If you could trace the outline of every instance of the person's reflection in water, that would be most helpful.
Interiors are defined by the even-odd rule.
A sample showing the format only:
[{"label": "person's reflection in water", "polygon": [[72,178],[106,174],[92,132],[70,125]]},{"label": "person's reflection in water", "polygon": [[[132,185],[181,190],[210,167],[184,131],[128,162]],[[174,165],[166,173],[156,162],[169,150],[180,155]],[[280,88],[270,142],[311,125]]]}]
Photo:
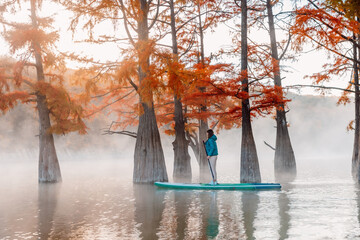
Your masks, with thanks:
[{"label": "person's reflection in water", "polygon": [[289,212],[290,208],[290,201],[288,197],[288,193],[291,188],[291,184],[283,184],[282,186],[282,190],[279,195],[278,201],[279,207],[280,224],[279,231],[279,240],[288,239],[289,235],[288,236],[288,232],[290,225],[290,216]]},{"label": "person's reflection in water", "polygon": [[146,184],[135,184],[133,185],[135,200],[135,221],[139,226],[139,230],[141,233],[141,239],[148,240],[158,239],[157,235],[156,235],[161,219],[165,204],[164,203],[164,198],[166,191],[156,191],[156,187],[154,185]]},{"label": "person's reflection in water", "polygon": [[212,192],[211,193],[211,197],[209,207],[209,211],[207,219],[206,235],[208,238],[209,239],[215,239],[219,232],[219,216],[217,202],[217,193],[218,192],[214,191]]},{"label": "person's reflection in water", "polygon": [[217,192],[215,191],[203,191],[205,192],[201,192],[199,196],[200,198],[202,209],[202,214],[201,239],[215,239],[219,232],[219,217],[217,205]]},{"label": "person's reflection in water", "polygon": [[254,221],[257,213],[259,201],[259,197],[257,192],[245,192],[247,191],[243,192],[241,198],[242,204],[243,220],[245,231],[246,238],[249,240],[254,239],[254,231],[255,233]]},{"label": "person's reflection in water", "polygon": [[57,203],[58,197],[60,190],[61,183],[41,183],[38,187],[38,233],[39,239],[49,239],[51,236],[52,229],[54,225],[54,217],[56,210]]}]

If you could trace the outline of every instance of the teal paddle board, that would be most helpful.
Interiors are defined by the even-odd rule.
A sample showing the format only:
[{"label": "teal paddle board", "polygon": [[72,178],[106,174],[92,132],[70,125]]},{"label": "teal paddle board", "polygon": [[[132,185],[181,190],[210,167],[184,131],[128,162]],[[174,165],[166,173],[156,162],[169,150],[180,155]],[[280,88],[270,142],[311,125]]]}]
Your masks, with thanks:
[{"label": "teal paddle board", "polygon": [[263,190],[280,189],[281,185],[278,183],[223,183],[215,185],[199,183],[178,183],[160,182],[156,182],[154,183],[157,187],[162,188],[176,189],[203,190]]}]

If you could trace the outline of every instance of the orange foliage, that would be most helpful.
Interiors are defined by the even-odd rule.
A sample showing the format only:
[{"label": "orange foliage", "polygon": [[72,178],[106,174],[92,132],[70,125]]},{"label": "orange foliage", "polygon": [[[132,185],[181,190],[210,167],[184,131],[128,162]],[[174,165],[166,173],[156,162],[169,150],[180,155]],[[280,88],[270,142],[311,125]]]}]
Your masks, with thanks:
[{"label": "orange foliage", "polygon": [[[204,63],[199,62],[198,58],[199,54],[198,49],[193,49],[186,56],[184,61],[172,63],[172,57],[168,57],[170,63],[168,71],[169,85],[169,89],[181,89],[180,93],[174,92],[182,97],[182,101],[185,106],[185,114],[187,125],[187,130],[194,131],[198,125],[198,119],[208,120],[210,127],[218,126],[217,129],[237,127],[241,126],[241,119],[242,115],[241,102],[244,99],[250,99],[252,104],[251,113],[251,117],[263,116],[267,114],[271,114],[276,107],[283,106],[289,101],[283,97],[282,89],[270,86],[266,83],[260,83],[261,80],[268,80],[273,74],[275,65],[269,53],[263,52],[261,47],[254,43],[249,45],[249,60],[252,64],[250,79],[250,94],[243,90],[242,79],[250,73],[238,72],[234,65],[230,64],[212,64],[210,59],[205,59]],[[174,134],[173,125],[173,113],[174,109],[172,104],[157,104],[159,121],[166,127],[166,132],[170,134]],[[236,46],[228,52],[223,50],[217,56],[224,54],[228,54],[239,58],[240,48],[239,36],[235,36],[234,42]],[[240,9],[233,3],[227,3],[232,12],[227,10],[227,16],[218,16],[216,22],[227,17],[232,17],[238,13]],[[182,35],[178,35],[181,43],[188,43],[183,40],[184,36],[191,36],[188,28]],[[253,9],[264,9],[262,5],[256,6],[254,4]],[[171,102],[169,96],[163,103]],[[207,111],[200,111],[202,106]],[[186,68],[183,66],[192,66]],[[180,47],[181,50],[185,48]]]},{"label": "orange foliage", "polygon": [[[306,76],[313,80],[314,84],[320,84],[329,80],[333,77],[337,78],[352,69],[353,61],[352,51],[349,51],[354,43],[359,48],[358,42],[354,39],[354,35],[360,34],[360,23],[355,18],[356,9],[351,8],[357,5],[352,5],[354,1],[344,1],[331,0],[311,3],[297,10],[296,21],[291,30],[294,37],[294,42],[297,50],[301,50],[301,46],[306,42],[310,41],[316,48],[322,48],[328,51],[329,55],[332,59],[331,63],[324,64],[322,72],[316,73],[311,76]],[[348,102],[347,92],[344,93],[338,101],[344,104]],[[354,87],[352,83],[347,89],[348,90]]]},{"label": "orange foliage", "polygon": [[[27,103],[36,103],[36,100],[40,95],[45,97],[45,101],[50,112],[50,116],[52,123],[52,127],[48,131],[58,134],[64,134],[76,131],[82,134],[86,133],[86,127],[83,121],[84,115],[84,111],[76,95],[71,93],[72,87],[63,79],[66,71],[63,56],[56,51],[55,44],[59,36],[56,31],[49,31],[53,22],[53,18],[36,18],[37,25],[25,23],[10,23],[1,17],[0,22],[6,26],[5,39],[9,43],[12,53],[21,52],[20,60],[0,59],[0,110],[4,113],[9,109],[13,108],[18,102]],[[9,1],[7,6],[0,9],[4,11],[9,11],[8,6],[13,11],[19,10],[17,4],[22,4],[22,1]],[[37,75],[37,70],[42,66],[44,76]],[[41,57],[40,61],[34,59],[37,52]],[[40,6],[41,1],[37,1],[37,6]]]},{"label": "orange foliage", "polygon": [[46,48],[47,49],[56,41],[57,41],[59,36],[57,32],[53,32],[47,33],[43,30],[39,29],[33,29],[30,24],[29,26],[21,24],[11,31],[8,31],[5,35],[5,39],[9,44],[11,48],[12,53],[13,53],[17,50],[21,49],[25,47],[28,48],[32,48],[31,43],[34,42],[38,42],[42,47],[42,49]]},{"label": "orange foliage", "polygon": [[[123,48],[121,60],[113,63],[104,63],[88,58],[71,55],[72,59],[92,64],[90,68],[82,69],[73,75],[72,79],[83,91],[80,95],[80,99],[86,106],[86,116],[92,116],[101,111],[118,115],[117,123],[111,126],[115,128],[123,128],[136,125],[142,110],[141,103],[154,104],[157,118],[159,125],[164,127],[166,133],[174,135],[174,109],[173,94],[182,99],[186,121],[186,130],[191,133],[195,132],[199,119],[208,119],[211,127],[217,124],[219,129],[223,128],[228,129],[241,126],[241,100],[247,98],[251,99],[253,105],[252,110],[252,117],[262,116],[269,113],[278,106],[287,102],[282,96],[282,90],[270,86],[266,83],[260,83],[260,80],[269,79],[272,75],[274,65],[269,54],[262,53],[260,46],[253,44],[249,44],[249,59],[253,64],[252,71],[257,73],[250,76],[250,94],[243,91],[242,76],[235,67],[229,64],[211,63],[211,59],[200,59],[199,47],[200,41],[197,36],[200,18],[203,31],[214,28],[220,22],[233,17],[239,13],[240,9],[234,2],[226,2],[214,0],[208,1],[176,1],[177,12],[176,25],[180,26],[177,32],[178,49],[179,55],[175,56],[169,51],[157,44],[170,30],[167,24],[170,20],[167,9],[160,8],[158,16],[162,19],[154,25],[156,30],[150,31],[149,41],[139,41],[136,26],[142,15],[138,1],[86,1],[63,1],[66,6],[76,14],[71,28],[75,31],[80,19],[86,22],[82,27],[89,30],[88,42],[100,44],[117,40],[116,36],[103,36],[99,39],[95,39],[94,27],[101,21],[110,20],[117,26],[127,26],[129,48]],[[156,16],[157,6],[154,4],[149,7],[150,16]],[[237,38],[236,45],[230,54],[237,55],[240,45]],[[140,81],[138,73],[139,66],[147,75]],[[261,5],[253,5],[253,9],[264,9]],[[200,111],[201,106],[206,107],[207,111]]]},{"label": "orange foliage", "polygon": [[61,86],[54,86],[49,83],[43,81],[34,83],[34,91],[46,98],[46,102],[53,120],[51,128],[49,131],[56,134],[64,134],[77,131],[81,134],[86,134],[86,127],[83,121],[84,115],[84,111],[81,105],[77,103],[69,94],[65,88]]}]

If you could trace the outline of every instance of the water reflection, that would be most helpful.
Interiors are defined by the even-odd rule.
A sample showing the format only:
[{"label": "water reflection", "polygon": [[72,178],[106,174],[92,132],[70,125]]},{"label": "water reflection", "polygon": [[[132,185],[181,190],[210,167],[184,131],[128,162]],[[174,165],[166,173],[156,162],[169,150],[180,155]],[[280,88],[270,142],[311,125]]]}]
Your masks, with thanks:
[{"label": "water reflection", "polygon": [[[160,190],[156,191],[158,205],[162,199],[161,207],[157,206],[151,206],[152,204],[146,201],[136,203],[136,212],[140,212],[140,209],[148,208],[150,212],[152,208],[157,208],[156,215],[152,218],[152,225],[148,227],[143,227],[139,229],[142,233],[143,239],[216,239],[219,233],[219,220],[218,199],[217,192],[207,191]],[[154,215],[154,213],[150,213],[148,215]],[[144,206],[140,206],[139,204],[144,204]],[[162,209],[162,213],[158,212]]]},{"label": "water reflection", "polygon": [[290,207],[290,201],[288,196],[288,192],[293,188],[290,184],[283,184],[282,186],[282,190],[279,194],[278,201],[279,209],[280,223],[279,232],[278,230],[280,240],[287,239],[289,237],[288,233],[290,226],[290,220],[291,218],[289,213]]},{"label": "water reflection", "polygon": [[166,191],[156,191],[156,187],[152,185],[144,184],[134,184],[133,187],[134,191],[135,203],[135,222],[139,225],[138,230],[139,228],[141,238],[145,240],[158,239],[157,233],[165,206],[164,199]]},{"label": "water reflection", "polygon": [[54,223],[54,216],[56,211],[58,196],[60,191],[61,183],[43,183],[38,185],[38,235],[40,239],[48,239],[51,235],[52,230]]},{"label": "water reflection", "polygon": [[0,188],[0,213],[0,239],[151,239],[294,239],[360,239],[360,188],[354,188],[353,182],[336,179],[331,182],[320,179],[284,184],[281,191],[196,191],[162,190],[150,185],[134,185],[130,181],[122,181],[115,176],[103,177],[104,172],[91,171],[93,177],[89,178],[87,173],[80,177],[74,173],[74,180],[56,184],[36,184],[24,180],[10,184],[3,180]]},{"label": "water reflection", "polygon": [[360,186],[358,183],[355,187],[356,198],[357,212],[357,219],[360,227]]},{"label": "water reflection", "polygon": [[185,232],[187,229],[188,218],[187,217],[188,212],[186,211],[188,210],[191,203],[191,198],[192,194],[184,194],[184,192],[174,191],[175,210],[176,212],[176,220],[177,224],[176,228],[177,238],[180,239],[185,239]]},{"label": "water reflection", "polygon": [[219,215],[217,201],[217,196],[218,192],[216,191],[204,191],[199,194],[199,196],[202,208],[202,222],[201,231],[202,239],[215,239],[217,236],[219,232]]},{"label": "water reflection", "polygon": [[244,224],[244,228],[246,237],[247,240],[255,239],[254,235],[255,229],[254,224],[254,220],[255,220],[258,207],[260,200],[257,192],[252,192],[248,191],[250,192],[243,192],[241,196],[242,206],[243,217],[242,218]]},{"label": "water reflection", "polygon": [[208,238],[209,239],[213,239],[218,235],[219,231],[219,216],[217,202],[217,192],[211,192],[210,197],[210,203],[208,207],[209,210],[208,213],[205,224],[206,224],[206,235]]}]

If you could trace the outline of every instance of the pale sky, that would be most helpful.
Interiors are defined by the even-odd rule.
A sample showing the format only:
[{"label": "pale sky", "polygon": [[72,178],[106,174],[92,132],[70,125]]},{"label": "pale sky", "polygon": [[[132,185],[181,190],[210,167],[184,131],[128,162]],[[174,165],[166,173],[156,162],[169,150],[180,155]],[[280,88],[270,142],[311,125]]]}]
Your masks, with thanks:
[{"label": "pale sky", "polygon": [[[107,44],[97,45],[81,43],[75,43],[70,30],[68,30],[71,14],[53,3],[48,3],[44,2],[43,11],[39,14],[41,17],[54,15],[56,20],[55,30],[58,30],[60,34],[60,39],[57,45],[59,50],[65,52],[75,52],[79,54],[85,54],[101,61],[113,61],[119,58],[119,48],[114,44]],[[313,51],[309,53],[303,54],[299,57],[297,62],[283,62],[282,65],[287,65],[290,72],[282,72],[283,86],[287,86],[297,84],[311,84],[311,81],[303,79],[304,76],[321,71],[322,67],[326,59],[324,52]],[[217,51],[222,47],[228,46],[232,44],[228,29],[224,26],[219,25],[213,32],[208,31],[205,37],[205,50],[207,57],[213,52]],[[112,24],[103,23],[96,28],[96,34],[100,35],[114,31]],[[28,8],[23,8],[22,12],[17,15],[12,15],[16,21],[28,21],[29,17]],[[326,85],[330,86],[345,87],[349,81],[349,75],[344,79],[337,79]],[[255,31],[249,33],[253,39],[260,39],[265,42],[269,42],[269,35]],[[0,36],[0,55],[9,55],[8,50],[8,46]],[[79,29],[75,35],[75,40],[86,39],[86,34]],[[305,94],[317,94],[312,88],[307,88],[301,91]],[[76,68],[77,64],[69,63],[67,67]],[[333,95],[340,95],[341,91],[333,91]],[[282,33],[278,32],[278,41]]]}]

